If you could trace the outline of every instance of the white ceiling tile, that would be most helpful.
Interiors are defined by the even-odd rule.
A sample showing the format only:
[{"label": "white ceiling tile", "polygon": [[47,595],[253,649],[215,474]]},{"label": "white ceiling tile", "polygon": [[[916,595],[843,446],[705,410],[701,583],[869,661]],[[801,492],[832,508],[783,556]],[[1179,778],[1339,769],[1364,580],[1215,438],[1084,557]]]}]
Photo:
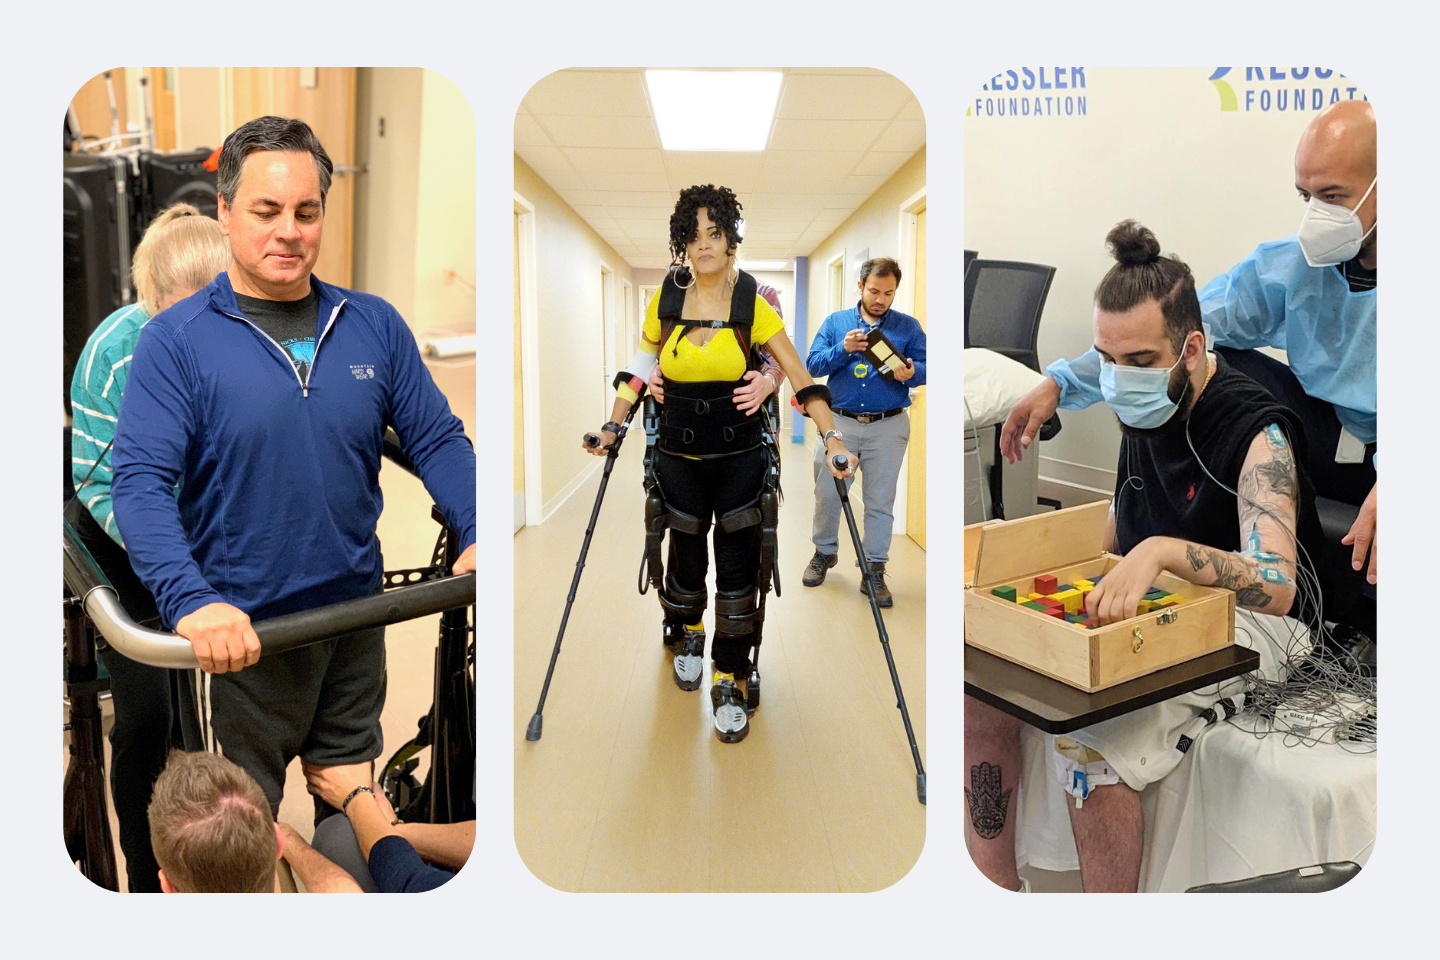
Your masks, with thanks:
[{"label": "white ceiling tile", "polygon": [[581,70],[562,70],[544,77],[533,86],[522,101],[529,112],[541,118],[548,116],[617,116],[648,117],[650,112],[640,73],[600,72]]},{"label": "white ceiling tile", "polygon": [[567,199],[567,202],[575,212],[588,222],[598,218],[613,218],[603,206],[597,205],[582,205],[574,203]]},{"label": "white ceiling tile", "polygon": [[782,90],[777,116],[783,118],[808,119],[854,119],[891,120],[912,95],[907,86],[890,75],[852,76],[792,75],[788,76]]},{"label": "white ceiling tile", "polygon": [[864,154],[858,151],[849,153],[831,152],[790,152],[770,151],[765,156],[765,163],[757,184],[758,192],[820,193],[841,190],[847,177]]},{"label": "white ceiling tile", "polygon": [[587,221],[594,230],[599,233],[608,240],[612,239],[623,239],[624,236],[614,221],[608,218],[596,218]]},{"label": "white ceiling tile", "polygon": [[517,143],[515,151],[535,171],[542,174],[551,170],[570,170],[571,166],[561,151],[554,146],[534,145],[521,145]]},{"label": "white ceiling tile", "polygon": [[851,175],[846,181],[845,189],[849,191],[872,193],[884,185],[888,177],[875,175],[865,176]]},{"label": "white ceiling tile", "polygon": [[877,151],[914,153],[926,144],[925,121],[897,120],[892,122],[872,148]]},{"label": "white ceiling tile", "polygon": [[559,149],[582,175],[593,173],[630,173],[663,174],[664,168],[660,149],[617,149],[567,147]]},{"label": "white ceiling tile", "polygon": [[887,178],[893,175],[905,162],[909,160],[913,153],[872,151],[865,156],[852,172],[856,175],[879,175]]},{"label": "white ceiling tile", "polygon": [[660,148],[660,143],[651,120],[648,116],[640,117],[548,116],[541,119],[541,125],[556,145],[564,147],[615,148]]},{"label": "white ceiling tile", "polygon": [[[567,204],[577,209],[581,207],[599,209],[600,205],[596,203],[597,197],[592,193],[582,188],[572,188],[558,191]],[[597,215],[606,216],[602,208]]]},{"label": "white ceiling tile", "polygon": [[896,118],[900,120],[918,120],[922,121],[925,119],[923,110],[917,98],[912,97]]},{"label": "white ceiling tile", "polygon": [[757,152],[712,152],[666,151],[664,157],[670,186],[675,195],[687,187],[699,184],[712,184],[729,187],[738,194],[745,194],[751,191],[765,153]]},{"label": "white ceiling tile", "polygon": [[753,222],[747,219],[747,237],[751,236],[751,229],[756,238],[764,237],[769,238],[772,234],[797,232],[802,231],[810,225],[810,219],[773,220],[756,218]]},{"label": "white ceiling tile", "polygon": [[586,184],[577,173],[567,167],[562,169],[558,168],[541,172],[537,170],[536,173],[553,189],[558,193],[564,194],[566,190],[583,190]]},{"label": "white ceiling tile", "polygon": [[830,205],[828,199],[823,202],[813,194],[807,194],[776,192],[758,192],[754,199],[757,205],[761,205],[767,213],[772,210],[781,211],[788,211],[814,209]]},{"label": "white ceiling tile", "polygon": [[599,191],[599,195],[602,203],[607,206],[624,207],[661,207],[668,210],[673,208],[676,198],[667,189],[645,192]]},{"label": "white ceiling tile", "polygon": [[626,235],[636,240],[656,240],[660,242],[668,242],[668,222],[657,219],[625,220],[617,219],[615,222]]},{"label": "white ceiling tile", "polygon": [[826,120],[778,119],[775,124],[768,147],[772,150],[799,151],[822,150],[850,151],[867,149],[885,129],[887,123],[882,120]]},{"label": "white ceiling tile", "polygon": [[553,146],[552,142],[546,133],[538,124],[533,117],[526,113],[517,113],[514,125],[514,142],[516,146]]},{"label": "white ceiling tile", "polygon": [[648,220],[655,219],[667,222],[673,209],[673,204],[665,207],[632,207],[606,206],[606,215],[619,220],[631,219]]},{"label": "white ceiling tile", "polygon": [[616,191],[647,191],[668,190],[668,185],[663,175],[636,173],[586,173],[583,178],[590,188],[598,193]]}]

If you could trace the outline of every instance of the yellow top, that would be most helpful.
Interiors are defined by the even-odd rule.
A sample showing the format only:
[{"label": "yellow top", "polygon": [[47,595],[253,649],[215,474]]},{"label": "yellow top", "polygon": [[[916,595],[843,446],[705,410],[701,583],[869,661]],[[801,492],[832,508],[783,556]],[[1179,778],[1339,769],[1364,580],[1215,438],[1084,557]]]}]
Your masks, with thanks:
[{"label": "yellow top", "polygon": [[[680,381],[732,381],[740,379],[747,369],[747,358],[741,352],[733,329],[718,329],[707,344],[698,346],[685,337],[683,328],[678,322],[663,349],[652,342],[660,340],[662,325],[658,313],[660,295],[658,291],[648,305],[643,331],[645,339],[640,344],[641,350],[652,353],[658,352],[661,371],[668,379]],[[750,336],[752,344],[762,344],[784,329],[783,321],[772,307],[757,294]]]}]

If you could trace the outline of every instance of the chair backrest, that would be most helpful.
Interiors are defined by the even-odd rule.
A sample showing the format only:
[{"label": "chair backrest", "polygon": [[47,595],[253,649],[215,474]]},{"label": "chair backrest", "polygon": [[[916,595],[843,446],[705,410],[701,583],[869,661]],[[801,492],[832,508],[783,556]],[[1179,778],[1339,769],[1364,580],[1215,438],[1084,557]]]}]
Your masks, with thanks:
[{"label": "chair backrest", "polygon": [[963,251],[964,258],[963,262],[964,272],[967,275],[971,266],[978,256],[977,251],[967,249]]},{"label": "chair backrest", "polygon": [[965,346],[988,348],[1020,360],[1038,371],[1038,328],[1055,270],[1052,266],[1022,262],[976,259],[965,273]]}]

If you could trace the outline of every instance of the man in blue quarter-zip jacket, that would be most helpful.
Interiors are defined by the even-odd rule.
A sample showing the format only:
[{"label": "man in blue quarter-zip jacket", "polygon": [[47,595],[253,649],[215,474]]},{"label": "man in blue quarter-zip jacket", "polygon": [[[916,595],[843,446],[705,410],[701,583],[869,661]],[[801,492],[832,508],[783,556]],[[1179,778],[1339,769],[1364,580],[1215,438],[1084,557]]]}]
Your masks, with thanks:
[{"label": "man in blue quarter-zip jacket", "polygon": [[475,570],[475,452],[422,362],[412,334],[393,307],[376,297],[323,284],[311,275],[319,250],[332,162],[304,122],[264,116],[233,131],[222,147],[218,176],[219,218],[231,244],[232,264],[212,284],[153,318],[137,343],[113,451],[113,510],[135,570],[156,599],[164,624],[191,641],[200,664],[181,694],[187,746],[222,753],[250,771],[278,811],[287,765],[295,756],[316,767],[368,762],[381,754],[380,714],[385,694],[384,630],[379,628],[259,660],[260,646],[250,622],[373,594],[381,589],[383,564],[375,527],[383,504],[378,481],[384,429],[393,424],[433,498],[462,538],[457,573]]},{"label": "man in blue quarter-zip jacket", "polygon": [[[898,479],[910,435],[910,389],[925,386],[927,370],[926,335],[917,318],[890,308],[901,278],[900,266],[891,258],[867,259],[860,268],[859,300],[854,307],[831,314],[822,323],[811,344],[805,365],[812,377],[828,376],[837,433],[858,458],[857,470],[863,475],[862,496],[864,505],[863,544],[878,605],[891,608],[894,599],[884,580],[893,526],[893,509]],[[826,464],[823,438],[814,457],[815,506],[812,531],[815,552],[801,579],[806,587],[821,586],[828,570],[837,564],[841,504]],[[865,358],[868,331],[879,329],[907,362],[893,371],[893,380],[884,376]],[[860,593],[866,593],[866,583],[860,583]]]}]

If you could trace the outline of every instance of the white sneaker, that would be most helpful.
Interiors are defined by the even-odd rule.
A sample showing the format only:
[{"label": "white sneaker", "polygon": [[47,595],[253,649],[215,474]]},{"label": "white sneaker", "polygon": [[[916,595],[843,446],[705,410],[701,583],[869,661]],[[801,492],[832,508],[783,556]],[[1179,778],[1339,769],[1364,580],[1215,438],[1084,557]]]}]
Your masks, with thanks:
[{"label": "white sneaker", "polygon": [[706,637],[704,631],[693,631],[686,629],[683,637],[676,645],[672,674],[674,681],[679,688],[686,691],[698,691],[705,663],[704,653]]},{"label": "white sneaker", "polygon": [[734,743],[744,739],[749,730],[749,719],[745,707],[746,700],[733,675],[716,671],[711,693],[715,732],[718,739],[725,743]]}]

